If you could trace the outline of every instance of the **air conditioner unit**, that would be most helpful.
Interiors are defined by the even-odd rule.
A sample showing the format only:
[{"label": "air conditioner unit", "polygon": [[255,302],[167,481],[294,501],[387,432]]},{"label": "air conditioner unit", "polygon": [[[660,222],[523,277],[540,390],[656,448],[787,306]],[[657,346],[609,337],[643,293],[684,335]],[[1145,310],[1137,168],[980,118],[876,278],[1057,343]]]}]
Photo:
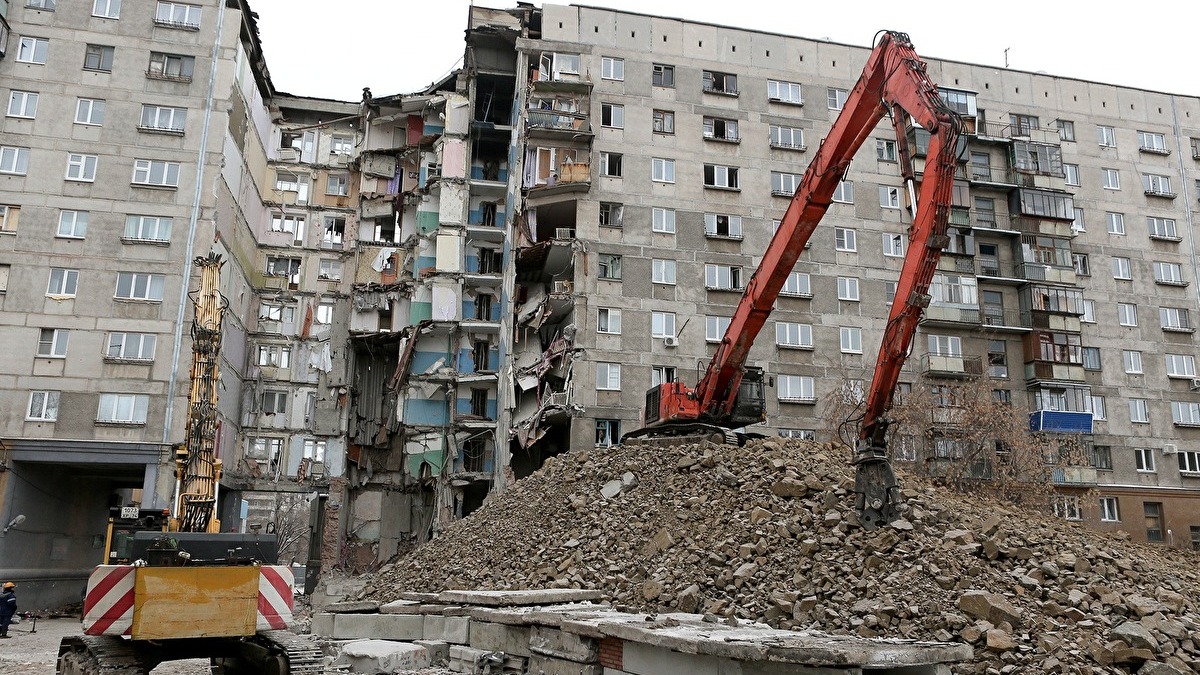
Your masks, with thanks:
[{"label": "air conditioner unit", "polygon": [[566,294],[573,293],[573,281],[565,280],[560,281],[554,281],[553,286],[553,293],[564,293]]},{"label": "air conditioner unit", "polygon": [[1190,390],[1195,391],[1200,390],[1200,378],[1192,378],[1190,385]]},{"label": "air conditioner unit", "polygon": [[572,228],[555,228],[555,239],[573,239],[575,236],[575,230]]},{"label": "air conditioner unit", "polygon": [[668,336],[663,338],[663,343],[665,347],[673,348],[679,346],[679,340],[677,336]]},{"label": "air conditioner unit", "polygon": [[1162,451],[1163,455],[1174,455],[1178,453],[1178,446],[1175,444],[1164,444]]}]

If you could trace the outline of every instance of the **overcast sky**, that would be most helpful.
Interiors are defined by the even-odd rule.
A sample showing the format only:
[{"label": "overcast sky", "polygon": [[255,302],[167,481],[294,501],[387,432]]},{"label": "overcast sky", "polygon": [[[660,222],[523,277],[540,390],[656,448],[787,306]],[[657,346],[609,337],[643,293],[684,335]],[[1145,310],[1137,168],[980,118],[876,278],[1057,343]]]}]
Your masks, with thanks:
[{"label": "overcast sky", "polygon": [[[1132,2],[1027,1],[976,2],[846,0],[588,0],[585,4],[867,46],[880,28],[908,32],[919,55],[1003,67],[1007,48],[1010,68],[1181,94],[1200,95],[1196,33],[1199,14],[1195,0],[1161,0],[1145,6]],[[376,96],[420,90],[461,64],[469,3],[464,0],[248,0],[257,13],[268,66],[277,89],[291,94],[358,101],[364,87],[370,87]],[[480,0],[474,4],[491,7],[515,7],[516,1]]]}]

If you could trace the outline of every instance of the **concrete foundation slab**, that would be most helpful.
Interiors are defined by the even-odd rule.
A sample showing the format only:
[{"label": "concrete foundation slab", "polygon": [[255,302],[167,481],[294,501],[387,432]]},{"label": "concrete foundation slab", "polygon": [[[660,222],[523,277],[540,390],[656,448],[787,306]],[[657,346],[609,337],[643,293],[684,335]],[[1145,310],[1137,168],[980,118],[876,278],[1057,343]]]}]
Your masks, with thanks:
[{"label": "concrete foundation slab", "polygon": [[421,645],[383,640],[360,640],[345,645],[335,661],[336,665],[350,665],[351,672],[369,675],[389,674],[404,670],[416,670],[428,667],[431,663],[428,650]]},{"label": "concrete foundation slab", "polygon": [[542,605],[601,599],[601,592],[583,589],[534,589],[527,590],[490,591],[476,590],[455,590],[445,591],[436,596],[439,603],[453,603],[499,607],[503,606]]},{"label": "concrete foundation slab", "polygon": [[470,624],[470,643],[473,648],[489,651],[496,651],[526,657],[531,655],[529,648],[530,644],[531,628],[526,626],[512,626],[472,620]]},{"label": "concrete foundation slab", "polygon": [[411,640],[424,639],[424,617],[416,615],[350,614],[336,614],[332,637],[336,639],[352,639]]},{"label": "concrete foundation slab", "polygon": [[528,664],[528,675],[602,675],[604,668],[599,664],[586,664],[539,655],[536,654],[530,657]]},{"label": "concrete foundation slab", "polygon": [[497,608],[486,607],[470,607],[468,613],[471,618],[483,621],[513,625],[528,625],[559,626],[564,620],[604,616],[612,612],[611,608],[605,605],[586,602],[540,606],[501,607]]},{"label": "concrete foundation slab", "polygon": [[554,628],[542,626],[533,626],[531,630],[530,643],[530,650],[533,654],[560,660],[564,660],[587,664],[597,663],[599,651],[597,640],[570,633]]}]

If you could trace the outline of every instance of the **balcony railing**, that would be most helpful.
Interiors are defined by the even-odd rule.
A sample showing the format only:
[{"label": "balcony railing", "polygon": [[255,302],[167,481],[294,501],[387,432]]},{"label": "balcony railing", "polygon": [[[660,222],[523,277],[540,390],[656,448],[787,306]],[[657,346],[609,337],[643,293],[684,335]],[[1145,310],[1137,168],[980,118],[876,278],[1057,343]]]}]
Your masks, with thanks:
[{"label": "balcony railing", "polygon": [[919,367],[921,373],[946,377],[958,377],[977,376],[984,374],[983,358],[979,356],[945,355],[933,353],[927,353],[921,356]]},{"label": "balcony railing", "polygon": [[1004,166],[998,166],[969,164],[969,180],[973,182],[986,182],[1000,184],[1012,185],[1010,170]]},{"label": "balcony railing", "polygon": [[1160,197],[1162,198],[1173,199],[1177,197],[1177,193],[1160,187],[1147,187],[1143,189],[1146,196]]},{"label": "balcony railing", "polygon": [[530,130],[538,129],[543,130],[556,130],[580,133],[590,133],[591,129],[586,116],[570,113],[555,112],[540,110],[529,110],[527,118],[527,125]]},{"label": "balcony railing", "polygon": [[1022,313],[1018,310],[984,307],[982,311],[982,326],[990,328],[1014,328],[1027,329],[1031,327],[1023,318]]},{"label": "balcony railing", "polygon": [[924,317],[927,322],[936,323],[963,324],[974,326],[980,325],[980,310],[976,308],[953,307],[932,304],[924,311]]},{"label": "balcony railing", "polygon": [[1091,434],[1092,430],[1093,415],[1089,412],[1060,411],[1046,410],[1040,410],[1030,413],[1030,430],[1037,432],[1068,433]]},{"label": "balcony railing", "polygon": [[1018,273],[1018,267],[1017,263],[1010,261],[1002,261],[986,256],[980,256],[976,258],[977,264],[977,274],[981,276],[1014,279],[1023,279],[1022,273]]},{"label": "balcony railing", "polygon": [[1097,481],[1097,471],[1094,467],[1073,466],[1056,468],[1053,472],[1052,479],[1053,483],[1060,485],[1070,485],[1089,486],[1096,485]]}]

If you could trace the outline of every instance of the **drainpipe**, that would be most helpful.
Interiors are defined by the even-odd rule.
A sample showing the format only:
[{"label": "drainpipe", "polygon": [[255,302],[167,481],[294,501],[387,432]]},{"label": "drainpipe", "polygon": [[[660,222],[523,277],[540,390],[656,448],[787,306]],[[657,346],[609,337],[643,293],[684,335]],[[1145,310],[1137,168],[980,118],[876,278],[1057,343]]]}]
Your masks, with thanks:
[{"label": "drainpipe", "polygon": [[[172,425],[178,374],[181,369],[180,364],[186,308],[195,252],[195,241],[203,193],[205,166],[205,157],[214,105],[215,91],[226,3],[222,2],[218,4],[216,33],[210,55],[211,62],[205,102],[204,119],[196,162],[195,185],[191,208],[184,260],[182,267],[182,279],[174,330],[172,356],[172,370],[169,378],[162,441],[163,446],[169,445]],[[155,494],[154,499],[155,508],[162,506]]]}]

